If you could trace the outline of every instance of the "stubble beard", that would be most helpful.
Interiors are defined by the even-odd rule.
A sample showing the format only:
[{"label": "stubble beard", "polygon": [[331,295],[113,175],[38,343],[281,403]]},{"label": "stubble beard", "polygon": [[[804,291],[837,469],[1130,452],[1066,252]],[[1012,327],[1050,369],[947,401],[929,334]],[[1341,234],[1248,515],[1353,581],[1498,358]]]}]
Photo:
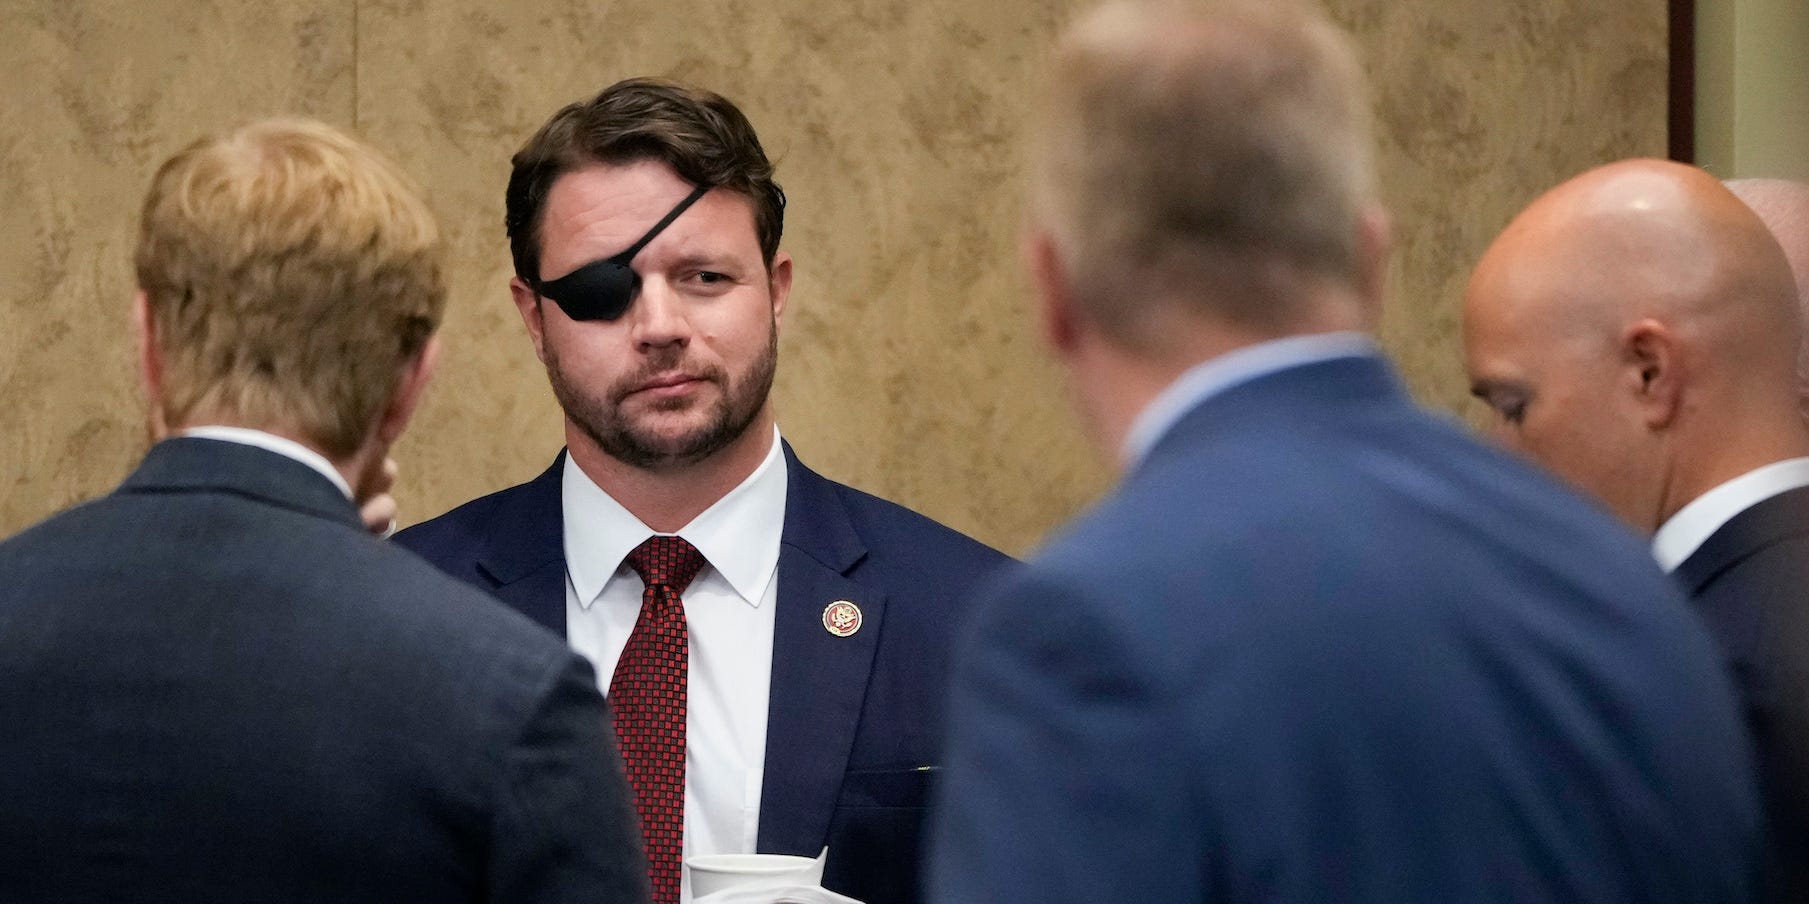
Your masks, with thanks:
[{"label": "stubble beard", "polygon": [[[566,415],[604,454],[636,469],[656,472],[691,465],[708,459],[742,437],[766,404],[776,371],[777,331],[773,322],[765,348],[740,379],[732,379],[722,367],[684,367],[684,351],[679,349],[646,360],[642,368],[601,392],[587,392],[567,377],[552,346],[548,345],[546,365],[552,389]],[[664,436],[623,413],[623,400],[653,375],[680,368],[719,387],[720,391],[701,424],[676,436]],[[650,412],[679,411],[698,403],[683,398],[655,402]]]}]

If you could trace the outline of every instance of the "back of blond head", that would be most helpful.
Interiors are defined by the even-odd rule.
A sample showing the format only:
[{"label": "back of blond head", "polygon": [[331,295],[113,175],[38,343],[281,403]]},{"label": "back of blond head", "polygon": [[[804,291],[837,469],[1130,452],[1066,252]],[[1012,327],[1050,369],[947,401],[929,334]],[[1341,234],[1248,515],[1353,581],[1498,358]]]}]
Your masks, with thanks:
[{"label": "back of blond head", "polygon": [[138,283],[146,295],[161,363],[161,414],[170,426],[227,423],[293,432],[335,455],[350,454],[366,439],[395,389],[403,367],[423,346],[440,322],[446,300],[441,233],[413,182],[381,154],[327,125],[305,120],[270,120],[197,142],[165,162],[156,175],[143,207],[135,260]]},{"label": "back of blond head", "polygon": [[1321,14],[1290,0],[1118,0],[1095,10],[1070,27],[1056,49],[1046,100],[1044,128],[1035,150],[1034,212],[1060,249],[1080,303],[1099,327],[1123,341],[1145,344],[1160,327],[1157,307],[1179,304],[1258,330],[1286,329],[1304,285],[1327,281],[1355,285],[1362,277],[1359,223],[1374,194],[1368,115],[1361,71],[1347,37]]}]

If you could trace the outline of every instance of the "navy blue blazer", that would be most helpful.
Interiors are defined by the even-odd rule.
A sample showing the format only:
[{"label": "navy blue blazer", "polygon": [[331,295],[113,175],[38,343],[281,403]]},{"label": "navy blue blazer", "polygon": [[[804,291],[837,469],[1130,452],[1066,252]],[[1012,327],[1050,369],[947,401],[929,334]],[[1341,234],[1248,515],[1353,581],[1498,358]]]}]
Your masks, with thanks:
[{"label": "navy blue blazer", "polygon": [[929,897],[940,902],[1512,902],[1749,901],[1754,890],[1760,823],[1750,755],[1730,685],[1707,633],[1642,545],[1603,513],[1412,405],[1380,358],[1350,357],[1297,366],[1234,386],[1187,412],[1111,496],[986,594],[958,646],[946,768],[932,834]]},{"label": "navy blue blazer", "polygon": [[1709,537],[1675,572],[1721,647],[1735,677],[1758,756],[1772,844],[1774,901],[1809,901],[1809,488],[1800,488],[1771,497],[1740,512]]},{"label": "navy blue blazer", "polygon": [[[788,488],[778,573],[776,625],[758,842],[760,852],[815,856],[829,846],[824,886],[872,904],[916,901],[921,829],[942,738],[949,641],[960,599],[1008,557],[905,508],[824,478],[802,465],[787,443]],[[452,575],[475,584],[562,635],[565,628],[565,575],[561,490],[563,454],[536,480],[486,496],[398,534],[395,539]],[[822,623],[824,608],[841,599],[856,603],[864,616],[861,628],[846,639],[829,634]]]},{"label": "navy blue blazer", "polygon": [[367,534],[342,491],[307,465],[256,447],[192,437],[160,442],[116,493],[62,513],[0,544],[0,900],[76,902],[638,902],[648,897],[638,828],[589,664],[528,620]]}]

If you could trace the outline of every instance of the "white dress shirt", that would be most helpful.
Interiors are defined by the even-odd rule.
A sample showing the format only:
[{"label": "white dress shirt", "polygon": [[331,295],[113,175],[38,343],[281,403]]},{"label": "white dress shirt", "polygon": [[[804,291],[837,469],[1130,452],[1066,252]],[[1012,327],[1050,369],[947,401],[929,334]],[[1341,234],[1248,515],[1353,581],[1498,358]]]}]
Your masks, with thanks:
[{"label": "white dress shirt", "polygon": [[1666,573],[1675,571],[1711,536],[1735,516],[1757,504],[1784,492],[1809,485],[1809,458],[1792,458],[1760,467],[1717,486],[1688,503],[1667,520],[1653,536],[1652,553]]},{"label": "white dress shirt", "polygon": [[[768,455],[748,478],[676,533],[701,551],[708,563],[683,593],[689,643],[683,856],[755,852],[762,787],[776,606],[777,572],[788,478],[776,427]],[[597,486],[567,457],[563,473],[562,494],[567,571],[566,621],[569,644],[592,663],[605,692],[640,611],[643,583],[624,558],[654,532]],[[684,870],[680,901],[691,901],[689,870]]]},{"label": "white dress shirt", "polygon": [[180,436],[230,442],[258,447],[303,463],[329,479],[349,500],[353,498],[353,492],[345,478],[329,460],[319,453],[295,441],[259,430],[249,428],[215,425],[209,425],[183,429]]},{"label": "white dress shirt", "polygon": [[1288,368],[1340,358],[1378,355],[1380,350],[1369,336],[1360,332],[1345,331],[1287,337],[1246,346],[1206,360],[1186,371],[1154,398],[1135,418],[1122,445],[1121,460],[1126,469],[1137,467],[1166,433],[1189,412],[1208,399],[1242,383]]}]

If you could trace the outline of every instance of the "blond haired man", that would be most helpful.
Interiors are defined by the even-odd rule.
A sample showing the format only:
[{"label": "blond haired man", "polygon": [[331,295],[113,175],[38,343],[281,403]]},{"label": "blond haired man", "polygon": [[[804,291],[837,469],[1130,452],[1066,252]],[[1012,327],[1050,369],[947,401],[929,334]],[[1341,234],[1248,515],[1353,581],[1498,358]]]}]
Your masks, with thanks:
[{"label": "blond haired man", "polygon": [[402,431],[431,372],[445,296],[440,232],[409,179],[372,150],[317,122],[271,120],[193,144],[162,165],[142,209],[133,309],[154,448],[120,488],[0,544],[0,876],[8,899],[68,901],[639,901],[647,895],[625,790],[588,665],[541,629],[363,531],[353,499],[381,482],[384,453]]},{"label": "blond haired man", "polygon": [[1345,39],[1323,18],[1285,0],[1116,3],[1083,18],[1061,41],[1052,69],[1027,246],[1045,330],[1097,440],[1125,463],[1121,487],[983,597],[956,659],[941,804],[933,829],[929,896],[940,902],[1224,901],[1329,902],[1743,901],[1751,891],[1758,827],[1751,764],[1727,680],[1702,627],[1631,535],[1547,479],[1415,408],[1364,331],[1377,318],[1385,236],[1371,176],[1359,68]]}]

